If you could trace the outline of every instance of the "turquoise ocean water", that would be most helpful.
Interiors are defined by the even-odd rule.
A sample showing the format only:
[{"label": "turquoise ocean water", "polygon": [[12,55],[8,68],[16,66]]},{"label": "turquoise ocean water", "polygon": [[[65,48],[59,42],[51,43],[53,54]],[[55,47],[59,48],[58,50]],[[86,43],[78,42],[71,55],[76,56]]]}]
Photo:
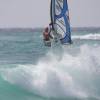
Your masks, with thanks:
[{"label": "turquoise ocean water", "polygon": [[76,28],[78,29],[73,29],[72,33],[72,37],[73,43],[72,45],[64,46],[63,46],[58,43],[57,44],[53,43],[51,48],[47,47],[44,46],[42,38],[42,30],[38,29],[34,30],[26,29],[20,30],[22,29],[6,29],[0,30],[0,100],[100,100],[100,29],[98,28]]}]

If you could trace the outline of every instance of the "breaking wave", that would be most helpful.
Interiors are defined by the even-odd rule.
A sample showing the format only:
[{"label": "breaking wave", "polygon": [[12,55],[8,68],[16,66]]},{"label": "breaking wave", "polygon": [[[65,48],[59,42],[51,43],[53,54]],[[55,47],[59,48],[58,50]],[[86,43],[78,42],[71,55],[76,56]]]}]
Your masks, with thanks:
[{"label": "breaking wave", "polygon": [[[50,51],[51,52],[48,52],[46,56],[41,59],[40,60],[36,65],[17,65],[17,67],[13,68],[0,69],[3,79],[11,83],[19,86],[29,91],[41,96],[46,97],[53,97],[57,98],[69,97],[74,97],[86,99],[87,98],[92,97],[99,100],[100,98],[99,94],[100,92],[100,88],[98,88],[100,84],[100,77],[99,79],[100,73],[100,68],[99,70],[100,62],[100,47],[96,47],[94,48],[90,46],[86,45],[84,45],[79,48],[78,53],[74,54],[76,55],[70,55],[72,54],[68,53],[66,49],[64,49],[64,53],[61,55],[57,55]],[[75,50],[71,48],[70,49],[75,53]]]}]

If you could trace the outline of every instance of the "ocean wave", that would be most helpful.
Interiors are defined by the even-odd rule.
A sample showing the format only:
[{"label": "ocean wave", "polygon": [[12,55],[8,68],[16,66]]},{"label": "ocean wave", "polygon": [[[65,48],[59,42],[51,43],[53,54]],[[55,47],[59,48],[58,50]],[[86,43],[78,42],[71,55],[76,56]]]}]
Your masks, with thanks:
[{"label": "ocean wave", "polygon": [[19,65],[15,68],[8,68],[0,70],[1,76],[2,74],[3,79],[11,83],[11,84],[15,84],[36,94],[41,96],[48,97],[62,98],[65,97],[74,97],[86,99],[90,97],[92,97],[96,99],[99,98],[98,100],[100,99],[99,93],[100,93],[99,87],[100,82],[99,78],[100,74],[100,68],[99,70],[100,62],[100,47],[94,47],[96,48],[86,45],[84,45],[80,47],[80,51],[75,55],[74,56],[68,53],[66,49],[64,49],[64,53],[61,55],[57,55],[51,52],[51,51],[44,57],[35,65]]},{"label": "ocean wave", "polygon": [[100,34],[94,34],[90,33],[92,34],[80,35],[76,35],[71,37],[74,39],[84,39],[89,40],[87,39],[92,40],[100,40]]}]

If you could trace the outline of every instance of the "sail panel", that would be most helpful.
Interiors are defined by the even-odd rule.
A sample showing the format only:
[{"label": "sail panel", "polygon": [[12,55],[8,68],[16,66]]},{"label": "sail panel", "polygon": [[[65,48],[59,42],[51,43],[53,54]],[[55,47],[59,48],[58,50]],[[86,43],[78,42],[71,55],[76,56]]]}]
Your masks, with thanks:
[{"label": "sail panel", "polygon": [[[55,27],[56,25],[56,32],[61,35],[60,38],[61,38],[65,37],[66,33],[65,35],[66,29],[64,19],[65,18],[58,18],[60,19],[56,20]],[[64,35],[64,36],[63,37],[63,35]]]},{"label": "sail panel", "polygon": [[57,15],[61,14],[63,6],[63,0],[55,0],[55,14]]}]

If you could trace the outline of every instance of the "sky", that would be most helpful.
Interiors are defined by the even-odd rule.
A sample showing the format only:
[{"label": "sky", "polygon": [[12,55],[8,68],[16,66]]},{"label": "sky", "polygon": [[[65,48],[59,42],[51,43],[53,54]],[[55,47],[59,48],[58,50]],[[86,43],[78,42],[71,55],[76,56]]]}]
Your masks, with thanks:
[{"label": "sky", "polygon": [[[27,27],[35,28],[40,27],[46,27],[50,22],[49,8],[50,6],[50,0],[0,0],[0,28],[22,27],[26,28]],[[68,3],[70,15],[70,22],[72,27],[89,27],[93,26],[96,27],[100,27],[100,0],[68,0]]]}]

